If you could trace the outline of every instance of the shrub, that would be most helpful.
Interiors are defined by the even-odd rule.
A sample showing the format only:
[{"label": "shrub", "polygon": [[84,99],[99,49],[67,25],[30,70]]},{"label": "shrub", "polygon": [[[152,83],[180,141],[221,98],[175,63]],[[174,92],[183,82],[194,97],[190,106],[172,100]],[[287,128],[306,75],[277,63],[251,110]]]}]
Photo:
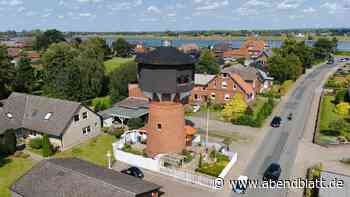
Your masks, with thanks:
[{"label": "shrub", "polygon": [[53,155],[54,151],[53,152],[53,147],[49,140],[49,138],[47,134],[44,134],[42,142],[42,153],[43,157],[48,157]]},{"label": "shrub", "polygon": [[121,134],[122,136],[124,132],[124,128],[113,128],[109,130],[108,133],[109,134],[115,136],[118,140],[121,136]]},{"label": "shrub", "polygon": [[279,90],[279,91],[281,95],[285,95],[292,86],[294,82],[291,80],[286,80],[288,81],[284,81]]},{"label": "shrub", "polygon": [[190,151],[188,151],[184,149],[182,152],[182,155],[186,156],[185,157],[184,162],[187,163],[191,161],[192,161],[193,157]]},{"label": "shrub", "polygon": [[350,104],[346,102],[342,102],[336,105],[336,107],[335,112],[339,115],[343,117],[345,117],[349,115]]},{"label": "shrub", "polygon": [[347,91],[346,89],[343,89],[336,91],[336,94],[334,102],[336,104],[338,104],[342,102],[347,101]]},{"label": "shrub", "polygon": [[[312,167],[307,170],[307,180],[311,180],[314,181],[319,179],[322,169],[322,164],[319,164]],[[319,192],[317,187],[313,188],[306,188],[305,191],[305,197],[317,197],[319,196],[318,193]]]},{"label": "shrub", "polygon": [[144,126],[144,121],[140,118],[136,118],[128,120],[127,125],[130,129],[138,129]]},{"label": "shrub", "polygon": [[257,122],[252,115],[242,115],[242,116],[235,120],[232,120],[233,125],[234,124],[241,125],[245,125],[253,127],[259,126],[257,124]]},{"label": "shrub", "polygon": [[95,111],[99,111],[107,109],[111,107],[112,105],[112,101],[110,97],[108,96],[104,97],[102,97],[93,99],[92,104],[93,107]]},{"label": "shrub", "polygon": [[0,137],[0,155],[10,155],[16,152],[17,146],[17,139],[15,134],[15,130],[10,129],[10,130],[5,131],[5,133],[1,136]]},{"label": "shrub", "polygon": [[43,144],[43,138],[39,137],[35,138],[34,138],[30,140],[29,145],[31,148],[36,149],[41,149]]}]

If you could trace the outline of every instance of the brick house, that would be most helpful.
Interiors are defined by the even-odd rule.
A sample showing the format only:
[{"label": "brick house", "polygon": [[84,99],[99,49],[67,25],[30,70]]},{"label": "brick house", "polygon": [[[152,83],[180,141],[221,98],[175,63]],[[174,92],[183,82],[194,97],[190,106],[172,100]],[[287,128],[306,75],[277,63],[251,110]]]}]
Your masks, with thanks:
[{"label": "brick house", "polygon": [[235,73],[222,73],[218,75],[214,75],[196,74],[195,77],[195,86],[192,91],[189,99],[191,104],[198,104],[207,101],[210,97],[214,103],[224,103],[228,101],[237,93],[241,93],[244,97],[247,103],[248,102],[254,101],[256,94],[251,84],[245,82],[239,74]]},{"label": "brick house", "polygon": [[245,58],[247,61],[247,65],[249,65],[253,63],[256,64],[260,65],[262,67],[266,67],[268,57],[271,56],[271,51],[268,47],[264,40],[260,40],[255,37],[249,37],[241,46],[239,49],[232,50],[228,50],[223,53],[223,59],[229,61],[236,60],[240,58]]}]

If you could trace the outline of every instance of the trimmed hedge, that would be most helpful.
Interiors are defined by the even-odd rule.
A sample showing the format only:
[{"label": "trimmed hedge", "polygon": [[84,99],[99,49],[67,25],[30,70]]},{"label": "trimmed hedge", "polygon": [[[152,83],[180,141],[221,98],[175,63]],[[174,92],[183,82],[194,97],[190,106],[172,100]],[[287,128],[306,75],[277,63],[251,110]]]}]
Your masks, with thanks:
[{"label": "trimmed hedge", "polygon": [[38,138],[34,138],[30,140],[29,145],[31,148],[36,149],[41,149],[43,145],[43,138],[41,137],[36,137]]}]

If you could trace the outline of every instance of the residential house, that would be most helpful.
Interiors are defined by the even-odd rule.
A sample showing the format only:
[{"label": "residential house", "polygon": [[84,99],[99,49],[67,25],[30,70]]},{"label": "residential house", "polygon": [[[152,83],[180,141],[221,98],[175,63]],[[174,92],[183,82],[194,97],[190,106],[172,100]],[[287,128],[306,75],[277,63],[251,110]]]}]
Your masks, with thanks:
[{"label": "residential house", "polygon": [[232,50],[232,47],[230,43],[226,43],[227,42],[223,43],[219,43],[212,46],[211,49],[214,53],[216,58],[219,59],[223,59],[224,57],[225,52]]},{"label": "residential house", "polygon": [[200,53],[200,49],[198,45],[194,44],[184,44],[177,48],[181,51],[192,56],[192,57],[197,59],[198,57],[199,59]]},{"label": "residential house", "polygon": [[37,96],[19,93],[14,92],[7,99],[3,100],[0,109],[0,134],[4,132],[8,129],[15,129],[17,130],[16,134],[18,138],[29,139],[41,136],[44,134],[48,134],[51,143],[60,150],[64,150],[100,134],[101,122],[100,116],[83,104],[76,102],[50,98],[41,96]]},{"label": "residential house", "polygon": [[222,69],[222,73],[226,73],[228,74],[233,73],[237,73],[246,83],[251,84],[251,85],[254,90],[256,94],[261,93],[271,88],[271,87],[273,83],[273,78],[269,77],[268,76],[265,72],[261,70],[251,66],[248,66],[240,64],[236,64]]},{"label": "residential house", "polygon": [[205,102],[209,99],[216,103],[225,103],[231,99],[235,94],[240,93],[244,98],[246,102],[250,102],[254,100],[256,95],[252,85],[244,81],[240,75],[236,73],[222,73],[218,75],[195,74],[195,86],[191,93],[190,99],[190,103],[195,104],[199,104]]},{"label": "residential house", "polygon": [[249,65],[253,64],[258,65],[262,67],[266,67],[268,57],[271,56],[271,51],[268,47],[264,40],[260,40],[255,37],[249,37],[246,41],[242,43],[241,47],[238,49],[232,50],[228,50],[223,53],[223,59],[226,60],[234,61],[240,58],[244,58],[247,62],[245,64]]},{"label": "residential house", "polygon": [[95,197],[158,197],[161,186],[156,184],[133,177],[114,170],[105,168],[77,158],[55,158],[41,161],[25,174],[16,181],[10,188],[12,197]]},{"label": "residential house", "polygon": [[146,52],[146,48],[143,43],[139,42],[137,43],[136,44],[134,50],[134,52],[135,54],[144,53]]}]

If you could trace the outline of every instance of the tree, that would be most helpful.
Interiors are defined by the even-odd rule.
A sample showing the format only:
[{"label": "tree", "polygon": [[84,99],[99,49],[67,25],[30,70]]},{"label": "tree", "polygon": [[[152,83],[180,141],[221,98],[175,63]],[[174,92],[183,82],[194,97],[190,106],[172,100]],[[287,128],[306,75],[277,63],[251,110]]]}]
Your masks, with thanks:
[{"label": "tree", "polygon": [[16,152],[17,141],[15,133],[15,130],[11,129],[4,131],[4,134],[0,135],[0,156],[5,156],[10,155]]},{"label": "tree", "polygon": [[345,89],[340,89],[342,90],[338,90],[337,89],[335,98],[334,103],[337,104],[338,104],[345,101],[348,101],[347,94],[348,96],[348,91]]},{"label": "tree", "polygon": [[43,139],[42,149],[42,153],[43,157],[48,157],[53,155],[53,147],[51,143],[50,142],[49,138],[47,134],[44,134]]},{"label": "tree", "polygon": [[31,93],[33,88],[34,78],[34,70],[32,66],[31,67],[30,59],[26,57],[21,57],[19,61],[16,69],[16,73],[14,82],[13,87],[14,91],[27,93]]},{"label": "tree", "polygon": [[0,99],[8,98],[6,97],[9,95],[11,86],[13,81],[15,77],[15,69],[13,63],[12,65],[8,56],[6,48],[0,45]]},{"label": "tree", "polygon": [[131,62],[123,64],[112,72],[110,75],[109,93],[113,102],[119,101],[120,100],[128,96],[128,84],[136,81],[136,66],[135,62],[131,61]]},{"label": "tree", "polygon": [[65,38],[63,33],[55,29],[50,29],[52,30],[48,30],[43,33],[39,33],[35,36],[34,45],[34,49],[39,50],[47,49],[51,44],[60,42],[65,41]]},{"label": "tree", "polygon": [[238,93],[236,93],[231,100],[227,103],[226,103],[224,108],[222,112],[223,117],[228,120],[235,120],[239,118],[240,116],[244,115],[245,111],[247,110],[248,106],[243,97],[242,94]]},{"label": "tree", "polygon": [[118,38],[117,40],[112,43],[112,47],[116,56],[119,57],[129,57],[131,54],[132,48],[130,44],[123,38]]},{"label": "tree", "polygon": [[86,41],[82,43],[82,47],[83,46],[90,48],[88,47],[95,49],[96,51],[97,49],[96,54],[102,55],[102,59],[104,60],[105,59],[111,55],[111,50],[104,39],[100,37],[93,37],[91,38],[90,38]]},{"label": "tree", "polygon": [[196,74],[197,73],[215,74],[217,74],[221,71],[220,70],[219,66],[212,52],[208,50],[205,50],[201,55],[198,62],[195,67]]},{"label": "tree", "polygon": [[325,59],[330,57],[331,53],[332,53],[335,51],[335,47],[334,42],[333,43],[330,39],[324,38],[320,38],[315,42],[314,47],[314,55],[316,59],[321,60],[325,60]]},{"label": "tree", "polygon": [[286,57],[284,57],[279,54],[275,54],[275,55],[270,58],[269,58],[268,62],[269,62],[268,70],[271,76],[273,76],[278,82],[282,83],[287,80],[294,80],[298,78],[302,73],[303,69],[302,64],[297,56],[293,54],[289,55]]}]

